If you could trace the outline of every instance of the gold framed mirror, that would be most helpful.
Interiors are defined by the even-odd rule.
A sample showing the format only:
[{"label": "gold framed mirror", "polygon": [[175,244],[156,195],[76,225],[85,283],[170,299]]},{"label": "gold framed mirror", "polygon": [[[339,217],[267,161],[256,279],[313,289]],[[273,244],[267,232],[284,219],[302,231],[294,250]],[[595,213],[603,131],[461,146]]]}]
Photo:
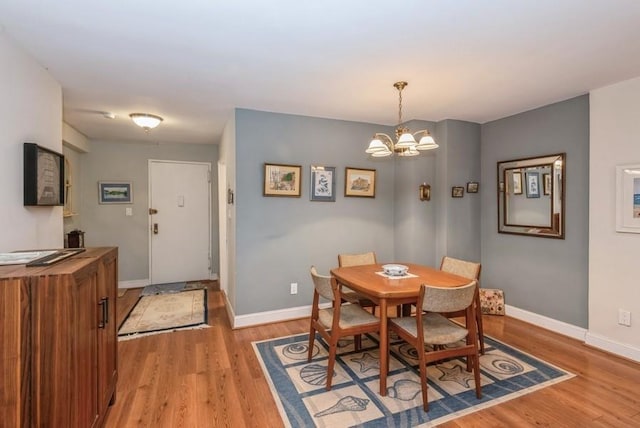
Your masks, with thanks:
[{"label": "gold framed mirror", "polygon": [[566,153],[497,162],[498,196],[498,232],[547,238],[564,239],[565,219],[565,183]]}]

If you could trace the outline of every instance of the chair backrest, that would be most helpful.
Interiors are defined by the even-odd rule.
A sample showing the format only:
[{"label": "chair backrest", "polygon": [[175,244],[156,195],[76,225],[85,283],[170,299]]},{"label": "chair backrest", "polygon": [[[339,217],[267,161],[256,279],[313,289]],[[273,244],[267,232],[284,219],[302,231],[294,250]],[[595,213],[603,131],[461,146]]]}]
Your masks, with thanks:
[{"label": "chair backrest", "polygon": [[357,266],[361,265],[376,264],[376,257],[374,252],[368,252],[361,254],[339,254],[338,257],[339,267]]},{"label": "chair backrest", "polygon": [[417,303],[424,311],[433,312],[438,312],[443,313],[460,311],[465,309],[473,303],[476,290],[476,281],[474,279],[466,285],[459,287],[438,287],[422,284],[420,295],[423,301]]},{"label": "chair backrest", "polygon": [[458,259],[446,256],[444,256],[442,260],[440,269],[444,271],[458,275],[466,278],[478,280],[480,275],[481,265],[480,263],[471,262]]},{"label": "chair backrest", "polygon": [[310,269],[311,276],[313,281],[315,290],[319,293],[319,295],[331,301],[334,301],[334,296],[331,283],[331,276],[319,275],[314,265]]}]

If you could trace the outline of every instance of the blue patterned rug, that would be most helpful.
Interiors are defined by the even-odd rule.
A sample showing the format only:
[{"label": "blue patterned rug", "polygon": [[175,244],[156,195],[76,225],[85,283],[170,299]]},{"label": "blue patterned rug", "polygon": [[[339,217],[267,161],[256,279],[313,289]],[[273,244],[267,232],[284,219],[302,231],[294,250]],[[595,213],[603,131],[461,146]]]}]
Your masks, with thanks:
[{"label": "blue patterned rug", "polygon": [[472,373],[466,372],[466,364],[462,360],[454,359],[430,365],[428,369],[429,389],[429,413],[423,412],[420,382],[415,349],[399,339],[391,340],[391,351],[386,398],[379,395],[379,368],[378,335],[363,336],[362,350],[355,353],[352,340],[341,341],[331,392],[325,390],[328,347],[319,335],[315,343],[312,361],[307,364],[308,334],[299,335],[254,342],[253,345],[285,425],[295,427],[395,427],[432,426],[517,397],[575,376],[485,335],[485,354],[480,359],[483,399],[476,399]]}]

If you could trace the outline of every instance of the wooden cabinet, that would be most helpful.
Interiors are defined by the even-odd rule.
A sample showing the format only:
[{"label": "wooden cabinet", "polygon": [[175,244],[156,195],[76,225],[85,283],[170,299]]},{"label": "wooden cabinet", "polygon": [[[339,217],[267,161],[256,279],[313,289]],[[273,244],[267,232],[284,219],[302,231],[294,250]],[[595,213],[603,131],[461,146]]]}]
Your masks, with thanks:
[{"label": "wooden cabinet", "polygon": [[117,294],[117,248],[99,248],[92,249],[49,267],[0,267],[0,338],[2,345],[0,372],[2,386],[0,394],[0,418],[3,427],[97,427],[103,424],[108,405],[114,399],[117,376],[117,339],[115,309]]}]

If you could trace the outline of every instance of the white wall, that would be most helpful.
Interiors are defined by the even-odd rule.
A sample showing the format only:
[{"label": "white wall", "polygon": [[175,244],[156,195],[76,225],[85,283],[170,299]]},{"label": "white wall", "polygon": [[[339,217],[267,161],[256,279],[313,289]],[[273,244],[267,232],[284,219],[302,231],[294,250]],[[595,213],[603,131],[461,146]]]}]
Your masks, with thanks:
[{"label": "white wall", "polygon": [[33,142],[58,152],[62,153],[62,95],[61,86],[37,63],[3,34],[0,34],[0,108],[0,180],[3,190],[0,218],[1,229],[0,238],[0,253],[19,249],[54,248],[63,246],[63,230],[62,207],[23,207],[23,142]]},{"label": "white wall", "polygon": [[[616,198],[616,165],[633,163],[640,164],[640,78],[636,78],[593,91],[590,95],[590,135],[589,274],[589,331],[587,343],[604,348],[640,361],[640,289],[638,269],[638,256],[640,248],[640,234],[615,232]],[[617,325],[619,308],[632,311],[632,327]]]}]

